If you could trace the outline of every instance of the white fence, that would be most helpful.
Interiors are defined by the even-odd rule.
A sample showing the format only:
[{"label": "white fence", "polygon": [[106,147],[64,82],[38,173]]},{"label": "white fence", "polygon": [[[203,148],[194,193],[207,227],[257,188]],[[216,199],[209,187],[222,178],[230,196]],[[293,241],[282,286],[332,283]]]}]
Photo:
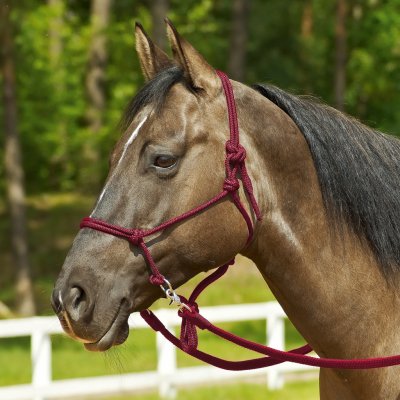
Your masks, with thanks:
[{"label": "white fence", "polygon": [[[263,369],[251,371],[234,372],[222,370],[209,366],[177,368],[175,347],[168,342],[158,333],[156,338],[157,346],[157,370],[146,372],[54,381],[52,380],[51,363],[52,352],[50,335],[62,333],[60,325],[56,317],[36,317],[32,318],[0,321],[0,338],[31,336],[32,384],[0,387],[0,400],[20,400],[29,399],[38,400],[62,398],[77,396],[91,396],[158,389],[161,397],[166,398],[171,398],[175,397],[177,387],[186,385],[217,382],[255,376],[265,376],[268,387],[274,389],[282,387],[284,373],[291,372],[309,370],[314,368],[300,365],[286,363]],[[213,323],[254,320],[266,320],[267,345],[279,349],[284,349],[284,320],[286,316],[279,304],[275,302],[209,307],[202,308],[202,314]],[[180,323],[181,319],[177,316],[175,309],[166,309],[155,312],[172,332]],[[130,327],[143,328],[148,327],[138,314],[130,316],[129,323]],[[0,372],[6,366],[1,366]]]}]

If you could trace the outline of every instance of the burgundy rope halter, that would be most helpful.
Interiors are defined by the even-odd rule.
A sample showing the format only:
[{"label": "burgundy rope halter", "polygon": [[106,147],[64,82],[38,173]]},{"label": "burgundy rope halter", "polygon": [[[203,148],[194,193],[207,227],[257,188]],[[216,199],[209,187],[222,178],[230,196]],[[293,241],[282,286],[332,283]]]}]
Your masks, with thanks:
[{"label": "burgundy rope halter", "polygon": [[[318,358],[306,356],[313,349],[308,345],[286,352],[278,350],[252,342],[223,330],[212,324],[200,314],[196,299],[206,287],[225,274],[230,265],[234,265],[234,259],[219,268],[197,285],[188,300],[176,294],[168,280],[161,274],[143,238],[167,229],[171,226],[194,216],[228,196],[230,197],[242,215],[247,225],[248,233],[247,244],[252,239],[254,230],[252,220],[239,198],[238,191],[240,187],[239,176],[257,220],[261,220],[261,214],[256,200],[254,196],[252,184],[245,165],[246,151],[239,141],[239,132],[235,101],[232,87],[229,79],[223,72],[217,71],[222,84],[227,103],[230,133],[230,138],[226,143],[226,154],[225,163],[226,177],[223,184],[223,190],[211,199],[197,207],[148,230],[124,228],[101,220],[89,217],[82,218],[80,228],[90,228],[128,240],[133,245],[140,248],[151,270],[150,282],[161,287],[167,298],[179,306],[178,314],[182,319],[180,338],[175,337],[150,310],[144,310],[139,313],[152,329],[160,332],[163,336],[177,347],[196,358],[217,367],[230,370],[243,370],[261,368],[281,363],[287,361],[318,367],[347,369],[361,369],[387,367],[400,364],[400,355],[396,356],[351,360]],[[197,349],[198,343],[197,328],[205,329],[220,337],[245,348],[266,356],[259,358],[241,361],[229,361],[208,354]]]}]

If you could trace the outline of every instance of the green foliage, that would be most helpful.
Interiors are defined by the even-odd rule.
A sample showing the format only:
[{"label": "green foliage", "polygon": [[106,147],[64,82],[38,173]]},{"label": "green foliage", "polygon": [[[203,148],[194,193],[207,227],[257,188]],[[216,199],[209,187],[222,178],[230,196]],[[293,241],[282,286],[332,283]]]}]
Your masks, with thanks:
[{"label": "green foliage", "polygon": [[347,100],[350,112],[368,121],[370,125],[381,127],[385,130],[392,133],[399,133],[400,119],[399,107],[400,95],[400,4],[399,0],[387,1],[360,1],[354,8],[352,23],[350,29],[351,49],[348,62],[349,84],[347,92]]},{"label": "green foliage", "polygon": [[53,10],[43,3],[27,13],[25,9],[15,9],[19,20],[23,20],[24,24],[20,25],[16,39],[19,110],[19,127],[22,138],[28,191],[39,191],[45,189],[68,188],[77,173],[75,167],[85,134],[82,124],[85,107],[85,96],[83,82],[89,33],[87,26],[82,26],[79,17],[74,12],[68,13],[68,20],[61,23],[59,32],[62,48],[62,53],[53,65],[51,61],[49,35],[50,23],[53,18],[60,17],[66,13],[65,8]]},{"label": "green foliage", "polygon": [[[19,127],[22,137],[28,192],[78,188],[80,178],[90,166],[81,151],[84,144],[94,148],[100,155],[99,169],[102,176],[106,176],[108,153],[119,135],[118,122],[125,105],[143,82],[134,49],[133,22],[139,19],[151,33],[151,19],[148,0],[125,0],[114,2],[106,32],[108,55],[106,70],[106,93],[107,103],[101,131],[95,136],[89,131],[86,118],[88,104],[84,84],[91,38],[90,1],[60,0],[52,7],[46,1],[18,2],[13,11],[17,64],[19,115]],[[310,0],[312,7],[311,33],[306,38],[302,33],[302,20],[307,1],[274,1],[252,0],[249,23],[248,58],[246,76],[246,82],[268,81],[299,93],[313,94],[329,102],[333,102],[334,44],[334,27],[335,1]],[[395,133],[400,123],[400,113],[398,105],[400,101],[400,0],[355,0],[348,3],[348,50],[346,102],[348,112],[383,130]],[[205,56],[216,68],[225,69],[229,51],[232,3],[227,0],[188,0],[184,2],[171,0],[169,16],[180,30]],[[52,32],[54,25],[59,39],[60,53],[54,55]],[[85,187],[90,191],[96,191],[98,187]],[[4,184],[1,179],[0,190]]]}]

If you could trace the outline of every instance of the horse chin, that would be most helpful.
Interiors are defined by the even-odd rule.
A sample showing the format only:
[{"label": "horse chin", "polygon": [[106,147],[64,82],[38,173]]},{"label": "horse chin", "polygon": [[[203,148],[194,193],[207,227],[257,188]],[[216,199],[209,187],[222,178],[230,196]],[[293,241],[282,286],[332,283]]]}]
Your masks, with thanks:
[{"label": "horse chin", "polygon": [[86,349],[90,351],[95,351],[102,352],[108,350],[113,346],[122,344],[127,338],[129,334],[129,330],[128,319],[131,311],[124,309],[121,304],[108,328],[98,341],[95,341],[83,338],[77,335],[74,330],[68,314],[64,311],[58,313],[57,315],[60,321],[62,327],[65,333],[77,341],[83,343]]},{"label": "horse chin", "polygon": [[129,327],[128,322],[129,312],[124,311],[120,309],[119,310],[109,328],[105,333],[98,341],[89,343],[84,343],[85,348],[90,351],[97,352],[102,352],[106,351],[112,347],[124,343],[127,338],[129,334]]}]

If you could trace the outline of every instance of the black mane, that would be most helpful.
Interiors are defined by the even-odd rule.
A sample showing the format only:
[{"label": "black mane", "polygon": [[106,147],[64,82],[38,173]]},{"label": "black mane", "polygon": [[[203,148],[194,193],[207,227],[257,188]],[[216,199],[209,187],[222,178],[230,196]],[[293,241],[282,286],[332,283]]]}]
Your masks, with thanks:
[{"label": "black mane", "polygon": [[[271,85],[258,84],[253,87],[288,114],[301,130],[309,146],[316,169],[327,214],[336,227],[341,220],[347,222],[359,236],[367,239],[385,275],[400,271],[400,140],[372,129],[330,107],[308,98],[295,96]],[[152,103],[156,110],[161,108],[170,89],[173,85],[180,82],[186,85],[183,72],[179,67],[171,67],[162,71],[151,80],[145,84],[128,105],[121,122],[122,129],[126,129],[139,110],[146,105]]]},{"label": "black mane", "polygon": [[291,117],[303,133],[308,144],[314,161],[326,209],[329,217],[335,222],[346,220],[358,235],[363,236],[367,239],[386,277],[392,273],[400,271],[400,140],[372,129],[332,108],[307,98],[295,96],[273,86],[260,84],[253,87],[259,92],[273,102]]}]

